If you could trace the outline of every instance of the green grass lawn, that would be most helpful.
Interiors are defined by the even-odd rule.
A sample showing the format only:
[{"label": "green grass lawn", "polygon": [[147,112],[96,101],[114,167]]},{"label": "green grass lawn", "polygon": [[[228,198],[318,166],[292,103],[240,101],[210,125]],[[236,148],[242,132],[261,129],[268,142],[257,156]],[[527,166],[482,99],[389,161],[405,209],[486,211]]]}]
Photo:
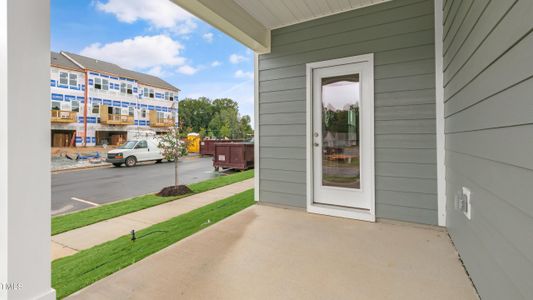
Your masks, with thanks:
[{"label": "green grass lawn", "polygon": [[56,290],[59,300],[95,282],[132,264],[205,228],[254,204],[254,193],[251,189],[241,193],[199,208],[161,223],[152,226],[137,232],[137,240],[132,242],[129,235],[110,241],[80,252],[74,255],[58,259],[52,262],[52,285]]},{"label": "green grass lawn", "polygon": [[246,171],[219,177],[188,185],[193,192],[189,194],[176,197],[160,197],[153,194],[139,196],[126,200],[112,203],[89,209],[60,216],[52,217],[52,235],[54,235],[102,221],[144,209],[181,198],[238,182],[254,177],[254,169]]}]

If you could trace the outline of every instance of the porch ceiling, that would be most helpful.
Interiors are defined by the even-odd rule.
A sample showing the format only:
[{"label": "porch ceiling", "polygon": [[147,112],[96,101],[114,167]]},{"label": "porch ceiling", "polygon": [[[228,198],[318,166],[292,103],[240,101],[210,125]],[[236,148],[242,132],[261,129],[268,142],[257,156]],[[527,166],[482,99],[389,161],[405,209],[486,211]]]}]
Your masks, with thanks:
[{"label": "porch ceiling", "polygon": [[390,0],[233,0],[268,29],[274,29],[338,13],[376,4]]},{"label": "porch ceiling", "polygon": [[181,7],[226,33],[258,53],[265,53],[270,51],[270,30],[326,16],[385,2],[391,0],[172,0]]}]

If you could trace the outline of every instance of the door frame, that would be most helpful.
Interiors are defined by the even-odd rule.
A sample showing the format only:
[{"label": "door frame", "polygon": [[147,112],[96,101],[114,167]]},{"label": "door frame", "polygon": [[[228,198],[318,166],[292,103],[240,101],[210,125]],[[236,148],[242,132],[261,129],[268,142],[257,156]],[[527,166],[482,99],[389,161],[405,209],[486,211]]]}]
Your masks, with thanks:
[{"label": "door frame", "polygon": [[[375,168],[374,127],[374,53],[367,54],[316,62],[306,64],[306,184],[307,212],[361,220],[375,222]],[[369,137],[369,147],[374,150],[366,154],[370,160],[374,162],[371,166],[370,170],[370,174],[365,174],[371,183],[372,188],[369,192],[371,196],[370,210],[344,207],[317,203],[314,202],[314,173],[313,144],[313,70],[318,68],[331,67],[348,64],[359,63],[370,63],[369,74],[364,75],[372,78],[369,85],[370,105],[365,109],[364,113],[369,114],[371,127],[367,128]]]}]

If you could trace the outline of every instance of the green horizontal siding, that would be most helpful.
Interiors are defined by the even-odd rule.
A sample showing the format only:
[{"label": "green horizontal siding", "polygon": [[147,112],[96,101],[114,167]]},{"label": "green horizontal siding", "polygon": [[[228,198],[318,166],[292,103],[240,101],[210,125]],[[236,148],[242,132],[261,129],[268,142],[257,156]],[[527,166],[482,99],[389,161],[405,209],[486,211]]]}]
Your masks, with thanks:
[{"label": "green horizontal siding", "polygon": [[[482,299],[533,299],[533,239],[531,235],[533,228],[533,103],[533,35],[532,30],[533,2],[529,0],[506,0],[496,1],[484,0],[454,1],[448,0],[444,7],[445,22],[444,53],[444,84],[446,151],[447,207],[447,228]],[[454,195],[464,187],[468,187],[472,192],[472,219],[468,219],[454,208]]]},{"label": "green horizontal siding", "polygon": [[272,52],[259,57],[259,87],[260,164],[261,168],[260,201],[302,207],[306,205],[305,119],[306,111],[306,63],[370,53],[374,53],[375,65],[375,100],[376,188],[377,216],[429,224],[437,224],[435,109],[434,11],[433,0],[396,0],[275,30],[272,33]]}]

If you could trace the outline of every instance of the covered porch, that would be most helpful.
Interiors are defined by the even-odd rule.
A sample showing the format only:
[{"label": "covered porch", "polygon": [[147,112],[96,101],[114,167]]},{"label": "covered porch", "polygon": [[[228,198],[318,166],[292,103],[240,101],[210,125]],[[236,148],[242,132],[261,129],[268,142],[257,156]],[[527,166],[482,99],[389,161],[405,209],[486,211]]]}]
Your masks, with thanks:
[{"label": "covered porch", "polygon": [[[533,225],[533,164],[531,159],[533,120],[533,35],[531,21],[533,2],[529,0],[491,1],[414,0],[280,1],[244,0],[171,0],[255,51],[255,196],[258,204],[100,281],[71,297],[85,299],[265,298],[432,299],[476,299],[476,293],[462,265],[461,259],[483,299],[532,299],[533,247],[531,236]],[[24,283],[23,291],[0,291],[0,299],[54,299],[56,294],[50,286],[50,183],[48,153],[50,142],[50,111],[42,96],[49,92],[49,3],[29,0],[9,0],[0,5],[0,109],[2,113],[0,203],[0,282]],[[322,213],[341,217],[344,206],[330,193],[315,202],[314,174],[313,148],[320,141],[313,130],[313,70],[332,60],[341,67],[340,59],[367,56],[365,71],[357,72],[358,78],[371,78],[370,104],[360,112],[369,118],[367,165],[373,168],[360,178],[371,180],[364,208],[373,223],[315,214],[314,203],[330,202]],[[19,138],[20,128],[31,127],[32,148]],[[16,164],[22,160],[33,168],[30,174]],[[31,93],[27,94],[26,82],[35,82]]]},{"label": "covered porch", "polygon": [[445,230],[439,227],[388,221],[373,223],[306,213],[302,210],[281,208],[263,205],[255,205],[235,215],[102,280],[71,296],[67,299],[342,299],[477,299],[477,295]]}]

